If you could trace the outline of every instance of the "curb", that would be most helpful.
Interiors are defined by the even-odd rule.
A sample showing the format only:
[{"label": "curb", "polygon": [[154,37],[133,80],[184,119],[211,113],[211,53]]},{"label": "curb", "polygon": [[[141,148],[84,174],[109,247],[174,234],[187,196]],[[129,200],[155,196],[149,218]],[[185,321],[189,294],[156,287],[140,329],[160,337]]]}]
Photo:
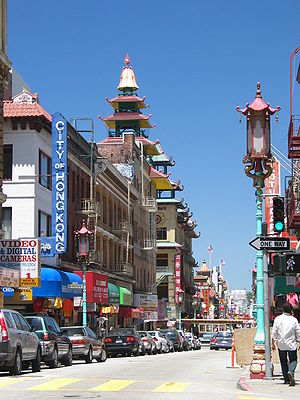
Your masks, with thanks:
[{"label": "curb", "polygon": [[247,384],[245,376],[241,376],[238,382],[237,383],[237,388],[244,391],[250,391],[253,389]]}]

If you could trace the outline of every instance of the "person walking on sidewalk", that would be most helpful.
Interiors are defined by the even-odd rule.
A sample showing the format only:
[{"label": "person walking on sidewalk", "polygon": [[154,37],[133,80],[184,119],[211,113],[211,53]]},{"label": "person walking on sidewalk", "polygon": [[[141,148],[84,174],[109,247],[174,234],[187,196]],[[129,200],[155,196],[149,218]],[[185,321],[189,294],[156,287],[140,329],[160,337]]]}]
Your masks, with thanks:
[{"label": "person walking on sidewalk", "polygon": [[[276,341],[278,349],[282,372],[284,379],[285,384],[289,383],[291,387],[295,385],[294,373],[297,365],[297,341],[300,342],[300,329],[298,321],[292,314],[293,310],[292,306],[288,303],[283,304],[283,314],[275,318],[273,326],[272,337],[272,350],[275,350],[275,341]],[[289,367],[288,364],[288,359],[289,361]]]}]

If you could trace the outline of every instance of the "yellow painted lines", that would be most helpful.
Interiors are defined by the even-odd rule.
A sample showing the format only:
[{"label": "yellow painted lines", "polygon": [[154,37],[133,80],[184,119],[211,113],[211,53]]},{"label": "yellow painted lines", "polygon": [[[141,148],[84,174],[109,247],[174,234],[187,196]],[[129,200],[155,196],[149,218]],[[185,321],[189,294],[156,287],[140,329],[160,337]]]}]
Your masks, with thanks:
[{"label": "yellow painted lines", "polygon": [[58,378],[45,383],[28,388],[25,390],[47,391],[56,390],[79,381],[82,379],[68,378]]},{"label": "yellow painted lines", "polygon": [[184,391],[190,384],[175,382],[169,382],[160,386],[153,390],[153,392],[159,392],[163,393],[172,392],[172,393],[177,392],[184,392]]},{"label": "yellow painted lines", "polygon": [[0,388],[6,387],[7,386],[16,384],[20,383],[24,381],[24,378],[9,378],[11,379],[7,378],[9,379],[0,380]]},{"label": "yellow painted lines", "polygon": [[110,380],[100,385],[93,388],[89,389],[89,391],[99,391],[116,392],[121,390],[125,388],[134,383],[136,382],[132,380],[118,380],[112,379],[114,380]]}]

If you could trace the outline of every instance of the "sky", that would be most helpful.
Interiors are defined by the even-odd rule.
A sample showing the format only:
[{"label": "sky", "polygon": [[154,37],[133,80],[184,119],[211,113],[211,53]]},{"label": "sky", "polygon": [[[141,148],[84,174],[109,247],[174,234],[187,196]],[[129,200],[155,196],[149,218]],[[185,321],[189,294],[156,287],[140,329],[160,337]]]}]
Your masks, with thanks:
[{"label": "sky", "polygon": [[226,264],[222,269],[230,288],[249,289],[251,285],[251,275],[249,271],[255,264],[256,252],[248,244],[256,235],[255,198],[252,182],[245,174],[242,159],[246,149],[245,120],[241,125],[235,107],[251,103],[255,96],[257,80],[261,82],[262,97],[274,107],[281,106],[278,125],[273,121],[271,129],[272,143],[286,155],[289,114],[289,56],[300,43],[300,0],[255,0],[247,3],[239,0],[188,0],[184,2],[176,0],[129,1],[73,0],[10,0],[8,6],[8,55],[13,65],[33,91],[39,93],[40,104],[50,113],[60,111],[68,120],[77,115],[94,118],[96,141],[107,137],[105,125],[97,117],[110,115],[112,110],[104,97],[115,97],[126,53],[128,53],[140,88],[138,94],[145,97],[150,106],[151,122],[158,126],[150,131],[150,140],[159,139],[167,155],[172,155],[176,162],[170,177],[176,181],[179,177],[184,185],[183,195],[197,221],[201,236],[193,243],[194,255],[201,266],[203,259],[209,260],[207,249],[210,243],[213,247],[212,264],[216,266],[222,258]]}]

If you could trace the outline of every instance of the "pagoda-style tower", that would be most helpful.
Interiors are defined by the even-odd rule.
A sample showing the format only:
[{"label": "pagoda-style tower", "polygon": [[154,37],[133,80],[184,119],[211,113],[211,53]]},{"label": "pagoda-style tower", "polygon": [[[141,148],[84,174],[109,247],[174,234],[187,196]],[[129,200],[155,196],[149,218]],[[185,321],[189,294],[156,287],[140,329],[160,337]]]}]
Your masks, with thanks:
[{"label": "pagoda-style tower", "polygon": [[144,130],[153,127],[149,121],[151,114],[145,116],[140,110],[149,107],[145,105],[145,97],[141,98],[136,94],[139,87],[137,84],[134,72],[131,66],[129,66],[130,62],[129,56],[127,54],[124,60],[125,64],[122,71],[119,84],[117,88],[119,92],[117,97],[110,100],[106,98],[114,110],[114,114],[104,118],[103,119],[100,115],[99,118],[104,121],[109,132],[109,137],[122,137],[124,132],[134,132],[135,136],[138,137],[142,136],[147,137]]}]

